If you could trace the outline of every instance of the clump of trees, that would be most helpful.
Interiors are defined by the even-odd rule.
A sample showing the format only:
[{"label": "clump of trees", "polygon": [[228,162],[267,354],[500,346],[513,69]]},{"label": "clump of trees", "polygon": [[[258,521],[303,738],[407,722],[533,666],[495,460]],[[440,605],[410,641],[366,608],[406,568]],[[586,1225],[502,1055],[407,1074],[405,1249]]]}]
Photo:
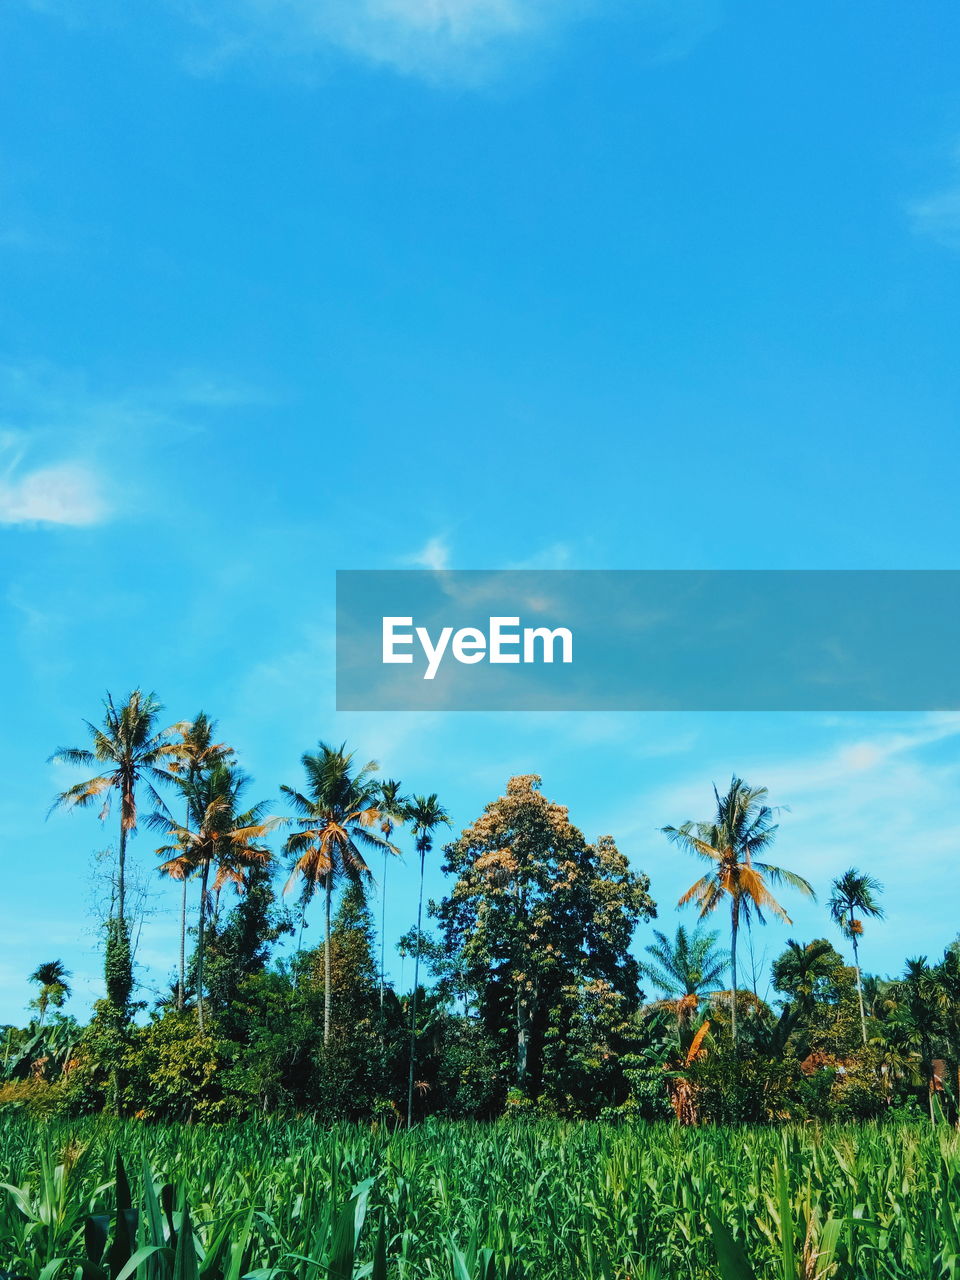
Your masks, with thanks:
[{"label": "clump of trees", "polygon": [[[346,749],[322,742],[302,757],[303,783],[279,788],[279,804],[249,800],[252,782],[206,713],[163,727],[156,697],[136,691],[118,705],[108,695],[100,724],[88,723],[89,747],[58,750],[56,757],[90,774],[55,798],[55,807],[119,811],[112,895],[104,924],[104,995],[86,1026],[64,1013],[70,975],[57,959],[35,969],[35,1017],[26,1027],[5,1027],[0,1104],[71,1113],[111,1110],[144,1119],[218,1122],[264,1112],[411,1124],[430,1114],[491,1119],[505,1111],[628,1119],[675,1117],[683,1123],[859,1118],[912,1113],[957,1122],[960,1093],[960,944],[952,944],[938,962],[911,959],[903,976],[890,981],[862,971],[859,950],[866,920],[882,920],[882,885],[855,867],[840,873],[830,886],[825,915],[851,953],[845,957],[827,937],[788,941],[763,991],[741,982],[737,947],[769,914],[790,922],[775,889],[815,896],[807,879],[768,860],[779,827],[765,790],[734,777],[724,793],[714,788],[712,817],[662,828],[669,841],[708,866],[677,904],[695,907],[699,918],[636,949],[637,930],[658,915],[649,884],[608,834],[589,841],[533,775],[519,776],[441,851],[449,888],[440,901],[423,903],[424,869],[450,817],[436,793],[412,794]],[[169,990],[149,1002],[135,981],[136,926],[128,889],[130,838],[143,827],[155,836],[156,869],[178,892],[180,927]],[[378,938],[370,901],[376,867],[385,892],[388,870],[406,849],[414,857],[398,866],[419,879],[417,915],[397,947],[413,961],[408,989],[385,979],[385,913]],[[323,939],[312,948],[302,945],[306,916],[319,892]],[[729,920],[728,940],[707,925],[720,910]]]}]

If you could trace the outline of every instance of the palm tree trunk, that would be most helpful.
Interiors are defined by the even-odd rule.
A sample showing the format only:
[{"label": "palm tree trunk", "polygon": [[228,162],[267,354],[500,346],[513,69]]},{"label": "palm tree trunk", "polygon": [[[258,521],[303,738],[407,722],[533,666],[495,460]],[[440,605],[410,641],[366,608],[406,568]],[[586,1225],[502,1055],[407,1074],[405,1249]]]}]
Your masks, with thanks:
[{"label": "palm tree trunk", "polygon": [[201,883],[201,890],[198,935],[197,986],[197,997],[199,1028],[201,1037],[204,1033],[204,1015],[203,982],[205,938],[205,921],[208,877],[210,865],[210,858],[204,861]]},{"label": "palm tree trunk", "polygon": [[415,1063],[416,1019],[418,980],[421,945],[421,929],[424,880],[425,849],[421,849],[420,883],[418,903],[417,930],[415,942],[415,961],[414,980],[411,1001],[409,1064],[407,1110],[407,1128],[412,1126]]},{"label": "palm tree trunk", "polygon": [[382,894],[381,927],[381,954],[379,1000],[380,1008],[382,1014],[384,1003],[385,969],[385,933],[386,899],[387,853],[385,849],[383,857],[384,861],[383,877],[381,890]]},{"label": "palm tree trunk", "polygon": [[121,812],[121,824],[118,859],[117,896],[117,907],[119,920],[123,921],[125,913],[125,863],[127,832],[124,822],[123,814]]},{"label": "palm tree trunk", "polygon": [[332,871],[328,871],[325,876],[325,933],[324,956],[324,1025],[323,1042],[326,1047],[329,1041],[331,1021],[332,981],[331,948],[331,930],[332,880]]},{"label": "palm tree trunk", "polygon": [[731,977],[732,981],[731,1002],[731,1033],[732,1043],[735,1049],[737,1041],[737,940],[739,925],[739,901],[734,897],[731,912]]},{"label": "palm tree trunk", "polygon": [[179,953],[179,974],[177,1000],[178,1011],[183,1011],[185,1000],[185,961],[186,939],[187,895],[187,877],[186,872],[183,877],[181,904]]},{"label": "palm tree trunk", "polygon": [[855,933],[852,937],[852,941],[855,965],[854,963],[862,1036],[862,1041],[865,1048],[867,1044],[867,1038],[861,974],[859,963],[857,941]]}]

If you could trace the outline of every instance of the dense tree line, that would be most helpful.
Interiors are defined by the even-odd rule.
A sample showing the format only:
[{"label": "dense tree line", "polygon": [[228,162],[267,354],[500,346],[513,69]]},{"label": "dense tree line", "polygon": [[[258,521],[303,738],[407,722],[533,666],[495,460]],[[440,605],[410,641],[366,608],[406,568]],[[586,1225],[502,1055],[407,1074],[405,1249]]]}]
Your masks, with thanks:
[{"label": "dense tree line", "polygon": [[[112,896],[104,928],[105,995],[83,1027],[63,1012],[71,977],[59,960],[34,971],[36,1017],[25,1027],[6,1027],[0,1105],[76,1113],[106,1110],[147,1118],[219,1121],[264,1112],[410,1124],[428,1115],[491,1118],[505,1112],[714,1121],[861,1118],[915,1113],[956,1122],[960,1077],[960,948],[954,943],[935,964],[917,957],[895,981],[861,973],[859,947],[866,920],[883,918],[881,885],[852,867],[832,882],[824,918],[851,954],[841,954],[827,937],[788,942],[761,989],[757,973],[745,987],[737,959],[745,936],[769,914],[790,921],[774,889],[815,896],[808,880],[767,860],[778,829],[764,790],[734,777],[725,793],[714,789],[712,817],[662,828],[666,838],[707,866],[682,899],[699,917],[635,952],[636,927],[657,915],[648,877],[633,869],[610,835],[590,843],[534,775],[520,776],[441,852],[449,889],[440,901],[423,904],[424,869],[449,816],[435,793],[413,795],[344,748],[322,744],[302,756],[303,781],[283,784],[277,814],[250,798],[251,782],[206,714],[162,728],[157,700],[136,690],[120,705],[107,698],[101,723],[88,725],[90,746],[56,751],[55,757],[89,774],[56,798],[54,807],[113,809],[119,822]],[[157,999],[145,1001],[137,987],[129,888],[129,839],[138,828],[155,835],[157,869],[178,890],[180,927],[174,981]],[[413,846],[419,891],[417,915],[398,947],[412,962],[409,990],[385,979],[384,914],[378,935],[369,904],[375,869],[384,892],[404,839]],[[305,948],[302,926],[316,897],[322,910],[323,941]],[[721,910],[730,922],[726,936],[706,925]]]}]

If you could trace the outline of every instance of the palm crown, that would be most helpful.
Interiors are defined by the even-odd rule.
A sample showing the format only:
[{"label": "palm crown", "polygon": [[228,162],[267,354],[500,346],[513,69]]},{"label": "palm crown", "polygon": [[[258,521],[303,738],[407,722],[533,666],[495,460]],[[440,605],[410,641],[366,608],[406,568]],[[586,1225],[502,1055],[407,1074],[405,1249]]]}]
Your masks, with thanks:
[{"label": "palm crown", "polygon": [[731,912],[731,1034],[735,1044],[737,1033],[737,936],[741,924],[749,926],[754,915],[763,924],[765,910],[790,923],[789,915],[769,890],[768,884],[786,884],[811,897],[815,897],[812,885],[798,874],[759,859],[773,843],[779,826],[773,820],[776,812],[766,803],[767,788],[751,787],[735,775],[723,797],[714,785],[715,815],[711,822],[687,822],[679,827],[666,827],[662,829],[672,842],[711,864],[711,871],[694,883],[680,898],[678,907],[696,901],[701,919],[718,908],[722,902],[729,899]]},{"label": "palm crown", "polygon": [[359,886],[373,875],[363,853],[366,848],[397,852],[387,838],[374,829],[383,817],[381,787],[374,775],[379,766],[373,760],[355,771],[352,756],[343,743],[338,749],[321,742],[316,753],[305,753],[301,758],[307,781],[306,792],[284,785],[280,789],[292,804],[298,829],[287,838],[286,849],[297,856],[285,890],[290,891],[298,875],[304,877],[307,898],[319,882],[323,882],[325,894],[324,998],[324,1044],[329,1041],[332,1014],[331,907],[335,882],[342,876]]},{"label": "palm crown", "polygon": [[851,940],[854,954],[854,963],[863,1043],[865,1047],[868,1041],[861,970],[859,961],[858,940],[863,931],[862,916],[882,918],[883,912],[876,898],[882,890],[882,885],[873,877],[854,868],[850,868],[833,881],[828,906],[832,918],[843,934]]},{"label": "palm crown", "polygon": [[166,829],[172,843],[159,847],[156,853],[173,855],[160,865],[160,870],[180,879],[199,871],[201,879],[200,910],[198,936],[198,1009],[201,1032],[203,1028],[203,975],[209,875],[216,868],[213,891],[217,895],[228,882],[242,892],[251,868],[268,864],[272,856],[269,848],[261,842],[279,824],[280,818],[264,816],[265,805],[260,803],[241,811],[240,798],[249,781],[247,774],[220,758],[208,769],[180,781],[186,803],[187,821],[185,825],[174,821],[163,807],[149,817],[150,826]]},{"label": "palm crown", "polygon": [[169,739],[182,725],[157,730],[157,722],[162,706],[152,693],[146,695],[136,688],[119,707],[108,692],[105,698],[102,726],[84,721],[92,740],[92,748],[60,748],[49,758],[54,761],[85,768],[100,765],[102,770],[85,781],[76,783],[57,796],[52,808],[85,808],[103,796],[100,819],[107,818],[114,793],[120,797],[120,837],[117,890],[118,894],[117,915],[123,922],[125,909],[125,854],[127,836],[137,827],[137,787],[142,782],[154,803],[163,804],[155,786],[169,780],[168,766],[177,747]]},{"label": "palm crown", "polygon": [[672,942],[662,931],[654,930],[655,942],[644,949],[653,960],[640,962],[640,972],[650,979],[667,997],[699,996],[715,988],[729,966],[729,955],[717,948],[718,932],[706,932],[698,925],[690,934],[682,924],[677,927],[675,938]]},{"label": "palm crown", "polygon": [[379,765],[372,760],[356,771],[352,770],[353,753],[320,742],[317,753],[304,753],[301,761],[307,777],[306,793],[285,785],[280,790],[291,802],[296,814],[293,820],[299,828],[287,838],[287,852],[299,854],[287,885],[288,891],[299,874],[313,885],[330,874],[335,878],[342,874],[354,880],[370,877],[371,872],[362,850],[392,848],[387,840],[373,829],[381,819],[380,788],[374,776]]}]

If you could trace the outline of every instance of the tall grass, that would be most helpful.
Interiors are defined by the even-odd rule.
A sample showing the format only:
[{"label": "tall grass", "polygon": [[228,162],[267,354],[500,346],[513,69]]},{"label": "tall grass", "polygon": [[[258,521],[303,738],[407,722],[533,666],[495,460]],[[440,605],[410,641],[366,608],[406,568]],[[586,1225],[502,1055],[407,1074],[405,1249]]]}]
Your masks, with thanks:
[{"label": "tall grass", "polygon": [[556,1122],[438,1123],[395,1134],[352,1125],[323,1130],[308,1121],[251,1123],[226,1128],[152,1127],[102,1119],[38,1122],[6,1114],[0,1121],[0,1269],[35,1280],[201,1280],[292,1276],[355,1280],[741,1280],[960,1280],[960,1138],[949,1128],[861,1127],[790,1130],[687,1130],[664,1125],[621,1127]]}]

